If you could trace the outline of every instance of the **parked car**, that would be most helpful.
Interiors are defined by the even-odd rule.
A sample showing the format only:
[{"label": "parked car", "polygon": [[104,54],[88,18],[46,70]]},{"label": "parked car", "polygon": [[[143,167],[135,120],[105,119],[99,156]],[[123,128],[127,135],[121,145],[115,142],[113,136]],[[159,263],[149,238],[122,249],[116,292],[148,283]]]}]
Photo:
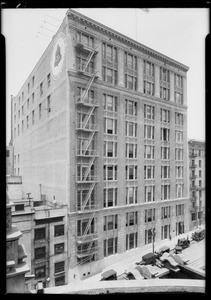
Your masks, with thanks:
[{"label": "parked car", "polygon": [[201,240],[205,238],[205,229],[199,229],[195,231],[192,235],[192,239],[199,242]]},{"label": "parked car", "polygon": [[142,256],[142,260],[141,261],[136,263],[137,265],[141,264],[139,265],[145,265],[152,264],[152,265],[156,263],[156,259],[157,255],[153,253],[149,252],[151,253],[147,253],[146,255]]},{"label": "parked car", "polygon": [[186,238],[182,238],[178,239],[177,246],[181,247],[183,249],[187,248],[188,246],[189,248],[190,242],[190,241],[188,237]]},{"label": "parked car", "polygon": [[111,269],[107,271],[106,271],[100,275],[102,276],[101,281],[110,280],[117,280],[117,272],[115,270]]},{"label": "parked car", "polygon": [[170,247],[166,246],[163,246],[160,248],[159,249],[156,253],[157,255],[157,259],[158,259],[164,254],[162,253],[168,252],[166,253],[170,253]]}]

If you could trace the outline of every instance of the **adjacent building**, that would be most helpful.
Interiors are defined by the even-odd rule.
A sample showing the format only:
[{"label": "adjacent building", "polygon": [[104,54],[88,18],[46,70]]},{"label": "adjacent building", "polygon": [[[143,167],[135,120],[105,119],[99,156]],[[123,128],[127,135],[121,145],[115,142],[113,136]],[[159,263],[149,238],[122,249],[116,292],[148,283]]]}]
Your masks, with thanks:
[{"label": "adjacent building", "polygon": [[11,145],[7,146],[6,147],[6,175],[14,175],[14,147]]},{"label": "adjacent building", "polygon": [[[111,263],[117,254],[152,243],[154,237],[155,241],[164,240],[189,230],[189,193],[187,123],[187,76],[188,67],[105,26],[73,10],[68,10],[63,22],[39,61],[16,96],[12,98],[13,118],[14,174],[21,174],[24,193],[30,193],[34,201],[47,201],[59,205],[67,205],[67,236],[63,248],[67,253],[68,258],[65,263],[68,273],[65,283],[92,275]],[[32,237],[36,243],[36,236],[43,236],[50,232],[49,237],[54,242],[53,225],[45,224],[41,221],[36,223],[40,228],[40,233]],[[46,255],[49,246],[42,246],[42,258]],[[46,211],[42,210],[40,220],[48,216]]]},{"label": "adjacent building", "polygon": [[12,213],[12,223],[19,228],[22,234],[19,241],[24,244],[27,255],[26,261],[30,269],[34,276],[28,283],[28,290],[36,289],[38,281],[42,281],[44,287],[63,285],[63,284],[67,283],[68,274],[67,237],[67,210],[65,205],[59,204],[44,200],[38,201],[40,200],[34,201],[30,194],[24,195],[22,188],[22,177],[13,175],[15,176],[7,176],[7,188],[10,198],[13,202]]},{"label": "adjacent building", "polygon": [[205,142],[196,140],[188,140],[189,152],[189,166],[190,172],[189,170],[190,178],[190,230],[191,230],[205,223],[206,192],[205,165],[206,164],[205,157]]}]

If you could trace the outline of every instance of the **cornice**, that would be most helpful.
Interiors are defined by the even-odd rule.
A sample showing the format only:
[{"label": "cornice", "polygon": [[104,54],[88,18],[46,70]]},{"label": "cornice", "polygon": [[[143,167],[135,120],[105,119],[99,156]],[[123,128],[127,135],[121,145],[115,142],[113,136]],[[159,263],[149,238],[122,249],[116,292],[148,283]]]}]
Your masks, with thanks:
[{"label": "cornice", "polygon": [[80,23],[80,24],[89,26],[90,27],[97,31],[107,35],[110,37],[114,38],[122,42],[128,46],[133,47],[143,53],[161,61],[162,61],[167,64],[177,68],[185,72],[189,71],[189,67],[186,66],[162,54],[138,42],[116,31],[85,16],[77,12],[70,9],[67,13],[67,16],[71,18],[73,20]]}]

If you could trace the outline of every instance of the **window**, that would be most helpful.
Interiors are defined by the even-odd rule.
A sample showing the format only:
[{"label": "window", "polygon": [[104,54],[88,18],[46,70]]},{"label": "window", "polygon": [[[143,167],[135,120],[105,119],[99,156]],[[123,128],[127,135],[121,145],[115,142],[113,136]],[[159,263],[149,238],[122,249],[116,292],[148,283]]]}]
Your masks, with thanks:
[{"label": "window", "polygon": [[105,43],[103,43],[103,59],[109,61],[116,63],[117,63],[117,48],[112,46]]},{"label": "window", "polygon": [[65,276],[58,276],[60,277],[56,277],[55,280],[55,286],[60,286],[65,284]]},{"label": "window", "polygon": [[20,125],[18,123],[18,136],[20,133]]},{"label": "window", "polygon": [[183,125],[183,114],[181,113],[175,112],[175,124],[179,125]]},{"label": "window", "polygon": [[166,69],[162,67],[160,67],[160,80],[166,82],[170,83],[168,82],[170,82],[170,77],[169,70]]},{"label": "window", "polygon": [[137,187],[126,187],[126,205],[130,204],[134,204],[137,203]]},{"label": "window", "polygon": [[34,87],[35,81],[35,76],[33,76],[32,79],[32,87]]},{"label": "window", "polygon": [[24,105],[22,105],[21,109],[22,117],[24,114]]},{"label": "window", "polygon": [[164,206],[166,207],[161,207],[161,218],[162,220],[168,218],[170,218],[171,207],[169,206]]},{"label": "window", "polygon": [[196,221],[196,213],[192,213],[191,216],[191,221]]},{"label": "window", "polygon": [[39,105],[39,119],[41,119],[41,102]]},{"label": "window", "polygon": [[126,136],[137,137],[137,123],[133,122],[126,121],[125,124],[125,134]]},{"label": "window", "polygon": [[89,189],[79,188],[77,191],[77,209],[80,210],[83,208],[84,210],[87,209],[93,209],[95,206],[94,194],[94,190],[92,190],[88,200],[87,202],[87,198],[89,193]]},{"label": "window", "polygon": [[183,142],[183,132],[181,131],[176,130],[175,133],[175,141],[181,143]]},{"label": "window", "polygon": [[183,94],[178,92],[176,92],[175,91],[174,96],[175,103],[180,104],[182,105],[183,103]]},{"label": "window", "polygon": [[125,169],[126,171],[126,180],[132,180],[137,179],[137,166],[131,165],[126,165]]},{"label": "window", "polygon": [[117,180],[117,165],[104,165],[104,180]]},{"label": "window", "polygon": [[106,110],[110,111],[117,112],[117,97],[116,97],[109,95],[103,94],[103,98],[104,110]]},{"label": "window", "polygon": [[32,124],[34,124],[35,120],[35,114],[33,109],[32,114]]},{"label": "window", "polygon": [[22,92],[22,103],[24,100],[24,92]]},{"label": "window", "polygon": [[203,171],[199,170],[199,175],[200,179],[202,176],[202,172]]},{"label": "window", "polygon": [[30,105],[29,100],[29,99],[27,99],[27,110],[29,107],[29,103]]},{"label": "window", "polygon": [[117,157],[117,142],[104,141],[104,156],[107,157]]},{"label": "window", "polygon": [[133,70],[137,70],[137,57],[131,54],[125,52],[124,57],[125,67],[130,69]]},{"label": "window", "polygon": [[170,224],[165,225],[161,226],[161,240],[169,238],[170,234]]},{"label": "window", "polygon": [[147,119],[154,120],[155,114],[155,110],[153,106],[148,105],[144,105],[144,118]]},{"label": "window", "polygon": [[104,216],[104,231],[108,231],[110,230],[117,229],[118,227],[118,216],[117,214],[115,215]]},{"label": "window", "polygon": [[176,171],[176,178],[183,178],[184,176],[184,168],[181,166],[177,166],[175,167]]},{"label": "window", "polygon": [[161,147],[161,159],[169,160],[170,158],[170,148],[168,147]]},{"label": "window", "polygon": [[175,86],[179,88],[183,88],[183,77],[177,74],[174,74],[174,82]]},{"label": "window", "polygon": [[155,233],[155,228],[151,228],[153,229],[149,229],[145,230],[145,245],[152,243]]},{"label": "window", "polygon": [[58,243],[60,244],[55,244],[54,247],[54,254],[56,255],[57,254],[64,253],[64,243]]},{"label": "window", "polygon": [[6,150],[6,157],[10,157],[10,150]]},{"label": "window", "polygon": [[63,261],[59,262],[58,262],[54,264],[54,273],[57,274],[65,271],[65,262]]},{"label": "window", "polygon": [[136,225],[138,224],[138,212],[136,211],[134,212],[132,212],[126,213],[126,227]]},{"label": "window", "polygon": [[[201,168],[202,167],[201,160],[199,160],[199,167]],[[194,165],[194,162],[193,163]]]},{"label": "window", "polygon": [[144,74],[148,76],[154,77],[154,64],[150,62],[146,61],[144,61]]},{"label": "window", "polygon": [[46,266],[42,266],[42,267],[35,268],[35,277],[36,279],[43,278],[46,276]]},{"label": "window", "polygon": [[177,222],[176,225],[176,235],[183,234],[184,232],[184,221],[182,222]]},{"label": "window", "polygon": [[86,232],[87,235],[92,234],[94,234],[94,231],[95,219],[93,218],[89,227],[87,231],[87,227],[89,224],[90,219],[89,221],[89,219],[85,219],[79,220],[77,222],[77,236],[81,236],[83,237]]},{"label": "window", "polygon": [[136,232],[134,233],[126,234],[126,250],[129,250],[137,247],[138,233]]},{"label": "window", "polygon": [[155,186],[153,185],[149,186],[145,186],[145,202],[151,202],[155,200]]},{"label": "window", "polygon": [[170,166],[161,166],[161,178],[164,179],[170,178]]},{"label": "window", "polygon": [[165,200],[170,199],[170,185],[161,185],[161,200]]},{"label": "window", "polygon": [[178,204],[180,205],[176,205],[176,216],[179,216],[184,215],[184,204]]},{"label": "window", "polygon": [[170,123],[170,110],[162,109],[160,111],[160,118],[161,122]]},{"label": "window", "polygon": [[27,123],[26,121],[27,125],[27,130],[29,127],[29,117],[28,115],[26,119]]},{"label": "window", "polygon": [[117,121],[116,119],[104,118],[104,133],[111,134],[117,134]]},{"label": "window", "polygon": [[144,125],[144,138],[150,139],[154,139],[154,126],[148,125]]},{"label": "window", "polygon": [[117,82],[117,71],[113,69],[103,66],[102,70],[103,72],[102,76],[103,80],[107,82],[108,83],[115,84],[116,86]]},{"label": "window", "polygon": [[131,90],[137,90],[137,77],[126,74],[125,75],[125,87]]},{"label": "window", "polygon": [[184,185],[185,184],[176,184],[176,197],[178,198],[182,198],[183,197]]},{"label": "window", "polygon": [[169,141],[170,137],[170,129],[166,128],[161,128],[161,141]]},{"label": "window", "polygon": [[118,243],[117,237],[113,238],[110,238],[106,240],[104,240],[104,257],[106,257],[117,253],[117,241]]},{"label": "window", "polygon": [[155,219],[155,208],[153,209],[149,209],[145,210],[145,223],[148,223],[153,221],[154,223]]},{"label": "window", "polygon": [[[18,110],[18,121],[20,119],[20,110]],[[22,108],[22,111],[23,111],[23,108]],[[22,106],[23,107],[23,106]]]},{"label": "window", "polygon": [[87,47],[89,47],[93,48],[94,46],[94,39],[93,37],[81,32],[77,32],[77,41],[83,44]]},{"label": "window", "polygon": [[126,152],[125,154],[126,158],[137,158],[137,144],[127,143],[126,144]]},{"label": "window", "polygon": [[40,259],[45,258],[46,251],[46,247],[39,247],[41,248],[36,248],[35,251],[35,260],[36,260]]},{"label": "window", "polygon": [[22,133],[24,130],[24,120],[22,120]]},{"label": "window", "polygon": [[117,188],[105,188],[103,191],[103,195],[104,207],[108,207],[117,206]]},{"label": "window", "polygon": [[51,82],[51,76],[50,72],[47,76],[47,86],[49,89]]},{"label": "window", "polygon": [[154,146],[145,145],[144,148],[144,158],[147,159],[154,159]]},{"label": "window", "polygon": [[154,179],[155,167],[150,165],[145,165],[144,168],[144,179]]},{"label": "window", "polygon": [[150,95],[154,96],[154,83],[148,82],[149,81],[144,81],[144,93]]},{"label": "window", "polygon": [[137,102],[130,100],[125,99],[125,114],[137,116]]},{"label": "window", "polygon": [[34,93],[32,93],[32,103],[34,103],[34,97],[35,99],[34,94]]},{"label": "window", "polygon": [[39,228],[35,229],[35,240],[39,240],[47,238],[46,237],[46,229],[44,226],[43,228]]},{"label": "window", "polygon": [[40,96],[42,96],[43,92],[43,83],[40,83]]},{"label": "window", "polygon": [[160,86],[160,98],[165,100],[169,100],[170,98],[170,92],[168,88]]},{"label": "window", "polygon": [[55,225],[54,228],[54,235],[55,237],[64,235],[64,224],[59,224],[61,225]]},{"label": "window", "polygon": [[47,113],[49,114],[51,111],[51,98],[50,94],[47,98]]},{"label": "window", "polygon": [[17,204],[19,205],[15,205],[15,211],[24,211],[24,204]]},{"label": "window", "polygon": [[175,148],[175,160],[181,161],[182,159],[183,161],[183,149],[181,148]]},{"label": "window", "polygon": [[94,73],[94,58],[92,57],[89,63],[88,62],[88,66],[86,63],[88,59],[88,53],[86,52],[77,52],[76,64],[77,66],[78,71],[82,71],[83,72],[85,71],[92,74]]}]

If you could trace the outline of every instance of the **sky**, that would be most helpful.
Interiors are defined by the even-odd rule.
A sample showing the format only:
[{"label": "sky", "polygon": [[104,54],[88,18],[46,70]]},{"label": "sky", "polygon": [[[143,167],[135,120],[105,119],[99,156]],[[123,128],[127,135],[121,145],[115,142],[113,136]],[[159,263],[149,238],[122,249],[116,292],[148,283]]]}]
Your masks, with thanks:
[{"label": "sky", "polygon": [[[205,140],[205,40],[206,36],[209,32],[209,11],[205,8],[155,8],[146,10],[138,9],[112,9],[108,8],[100,9],[87,9],[81,8],[76,10],[81,13],[125,35],[167,56],[184,64],[190,68],[187,74],[188,128],[188,139],[192,139]],[[68,9],[2,9],[2,33],[6,40],[6,144],[8,145],[11,136],[10,121],[11,123],[10,112],[11,95],[15,96],[21,88],[50,42],[52,37],[58,29]]]}]

